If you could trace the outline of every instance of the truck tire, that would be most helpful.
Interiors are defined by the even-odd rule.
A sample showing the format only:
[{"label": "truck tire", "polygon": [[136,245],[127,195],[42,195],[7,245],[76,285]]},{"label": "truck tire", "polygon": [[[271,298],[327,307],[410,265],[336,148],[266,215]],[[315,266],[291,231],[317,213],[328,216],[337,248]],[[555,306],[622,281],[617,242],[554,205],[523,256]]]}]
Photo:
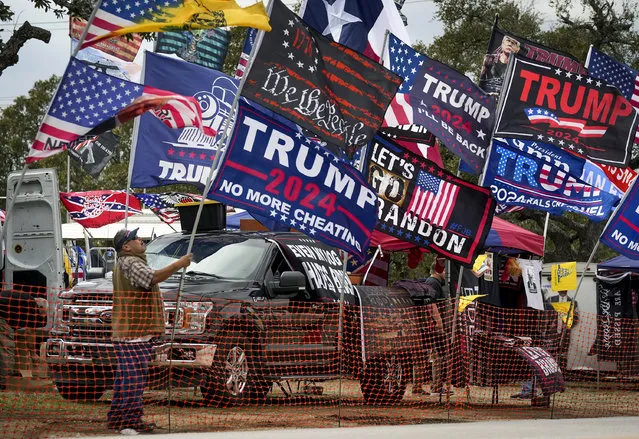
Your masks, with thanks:
[{"label": "truck tire", "polygon": [[59,393],[64,399],[74,401],[96,401],[100,399],[105,392],[105,388],[94,383],[76,383],[56,382],[56,387]]},{"label": "truck tire", "polygon": [[407,386],[406,375],[406,369],[396,354],[392,354],[385,358],[374,358],[367,361],[366,368],[360,380],[361,389],[366,403],[374,405],[389,405],[398,403],[402,400]]},{"label": "truck tire", "polygon": [[232,340],[227,339],[218,352],[211,368],[205,376],[204,381],[201,386],[202,397],[207,405],[222,407],[252,403],[263,403],[272,384],[263,379],[261,363],[257,351],[246,339]]}]

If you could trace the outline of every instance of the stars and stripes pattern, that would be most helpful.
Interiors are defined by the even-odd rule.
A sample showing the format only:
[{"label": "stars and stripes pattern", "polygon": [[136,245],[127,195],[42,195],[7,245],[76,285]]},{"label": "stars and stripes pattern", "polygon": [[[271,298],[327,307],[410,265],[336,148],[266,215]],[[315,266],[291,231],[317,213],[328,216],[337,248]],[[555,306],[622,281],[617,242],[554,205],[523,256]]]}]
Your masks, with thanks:
[{"label": "stars and stripes pattern", "polygon": [[409,206],[408,210],[423,219],[427,220],[432,224],[442,227],[446,227],[451,215],[457,199],[458,191],[458,186],[443,180],[425,171],[420,170]]},{"label": "stars and stripes pattern", "polygon": [[246,35],[242,51],[235,74],[235,78],[239,79],[243,76],[248,64],[248,62],[256,37],[257,33],[257,29],[249,28]]},{"label": "stars and stripes pattern", "polygon": [[409,49],[409,45],[393,34],[389,34],[389,50],[390,54],[389,65],[390,70],[400,76],[403,80],[394,99],[391,103],[390,108],[386,115],[386,125],[391,126],[410,124],[413,120],[413,112],[409,94],[412,89],[419,67],[424,63],[423,59],[418,52]]},{"label": "stars and stripes pattern", "polygon": [[0,209],[0,223],[4,223],[6,219],[6,212],[4,210]]},{"label": "stars and stripes pattern", "polygon": [[347,270],[353,274],[364,275],[368,272],[365,280],[364,285],[369,286],[388,286],[390,259],[390,254],[387,252],[382,255],[378,255],[372,263],[370,263],[375,252],[374,248],[369,248],[366,255],[367,260],[363,263],[361,265],[357,259],[358,258],[350,257],[347,262]]},{"label": "stars and stripes pattern", "polygon": [[[590,75],[605,81],[609,84],[615,86],[631,104],[635,108],[639,111],[639,71],[636,70],[616,60],[592,46],[591,46],[585,63]],[[639,128],[635,136],[634,144],[639,144]]]},{"label": "stars and stripes pattern", "polygon": [[196,99],[117,78],[93,69],[78,59],[71,58],[46,116],[37,134],[27,158],[27,164],[45,158],[64,150],[80,136],[101,134],[149,110],[165,124],[171,128],[194,126],[203,130],[205,134],[211,134],[211,129],[203,125],[201,109]]},{"label": "stars and stripes pattern", "polygon": [[580,137],[602,137],[606,134],[607,128],[606,126],[588,126],[585,121],[580,119],[566,118],[559,118],[552,112],[546,109],[536,107],[538,108],[525,108],[526,114],[530,122],[534,124],[539,123],[547,124],[553,128],[562,128],[571,130],[577,132]]},{"label": "stars and stripes pattern", "polygon": [[[95,48],[105,53],[127,62],[133,62],[140,48],[142,40],[141,36],[136,34],[129,38],[125,36],[111,39],[106,39],[96,44]],[[86,26],[87,22],[83,19],[75,17],[70,17],[70,35],[74,40],[79,40]]]},{"label": "stars and stripes pattern", "polygon": [[82,49],[104,39],[129,33],[150,32],[155,32],[167,30],[174,31],[180,29],[204,29],[231,26],[247,26],[269,31],[268,17],[262,2],[258,2],[246,7],[242,7],[233,0],[141,0],[134,1],[125,0],[103,0],[95,16],[90,25]]},{"label": "stars and stripes pattern", "polygon": [[[127,194],[125,191],[100,190],[102,191],[72,192],[60,192],[60,200],[69,213],[72,219],[86,228],[95,228],[121,221],[125,218]],[[142,213],[140,201],[134,195],[129,195],[128,216]]]},{"label": "stars and stripes pattern", "polygon": [[180,203],[193,202],[197,202],[201,201],[201,196],[199,195],[174,192],[166,192],[168,193],[152,194],[135,194],[136,197],[145,205],[149,208],[165,223],[170,224],[180,219],[179,210],[174,206]]}]

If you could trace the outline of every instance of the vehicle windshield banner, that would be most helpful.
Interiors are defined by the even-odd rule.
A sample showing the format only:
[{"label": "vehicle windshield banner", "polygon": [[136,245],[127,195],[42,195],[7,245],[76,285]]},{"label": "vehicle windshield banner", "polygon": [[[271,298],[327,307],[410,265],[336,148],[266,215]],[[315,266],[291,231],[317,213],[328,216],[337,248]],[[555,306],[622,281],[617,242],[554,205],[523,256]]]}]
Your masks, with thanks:
[{"label": "vehicle windshield banner", "polygon": [[237,119],[226,154],[211,189],[209,197],[271,219],[334,247],[343,249],[357,257],[360,261],[364,260],[376,219],[377,196],[359,172],[349,164],[341,160],[320,145],[306,138],[295,129],[274,120],[256,108],[240,101]]}]

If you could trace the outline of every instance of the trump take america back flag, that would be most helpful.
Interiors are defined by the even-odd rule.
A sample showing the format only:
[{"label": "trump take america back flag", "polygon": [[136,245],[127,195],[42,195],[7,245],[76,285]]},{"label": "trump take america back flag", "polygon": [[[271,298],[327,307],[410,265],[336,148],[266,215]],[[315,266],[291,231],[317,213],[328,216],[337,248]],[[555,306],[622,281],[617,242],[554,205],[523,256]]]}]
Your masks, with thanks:
[{"label": "trump take america back flag", "polygon": [[279,0],[274,0],[271,16],[272,31],[265,34],[253,62],[242,90],[243,95],[272,111],[276,112],[312,132],[323,140],[339,147],[351,158],[357,150],[366,145],[381,125],[385,112],[401,81],[399,77],[382,66],[357,52],[329,40],[308,26]]},{"label": "trump take america back flag", "polygon": [[[120,191],[103,190],[99,191],[77,192],[60,192],[60,199],[73,220],[77,222],[86,228],[95,228],[121,221],[125,218],[127,191]],[[129,200],[128,216],[130,216],[141,213],[141,205],[139,200],[135,196],[131,194]]]},{"label": "trump take america back flag", "polygon": [[378,204],[376,230],[465,264],[472,264],[484,243],[490,229],[495,208],[495,203],[489,188],[480,187],[455,176],[431,162],[406,150],[386,139],[376,136],[368,148],[366,160],[366,178],[378,195]]},{"label": "trump take america back flag", "polygon": [[86,47],[104,39],[129,33],[187,30],[214,28],[229,26],[242,26],[253,27],[268,31],[270,27],[263,3],[259,2],[245,8],[240,7],[234,0],[149,0],[139,1],[117,0],[103,0],[100,7],[91,23],[82,47]]},{"label": "trump take america back flag", "polygon": [[120,79],[94,70],[81,61],[71,58],[51,105],[42,123],[25,162],[31,163],[48,157],[64,150],[80,136],[101,134],[149,110],[167,126],[173,128],[192,126],[198,127],[208,134],[208,127],[203,127],[200,106],[193,97],[189,97]]}]

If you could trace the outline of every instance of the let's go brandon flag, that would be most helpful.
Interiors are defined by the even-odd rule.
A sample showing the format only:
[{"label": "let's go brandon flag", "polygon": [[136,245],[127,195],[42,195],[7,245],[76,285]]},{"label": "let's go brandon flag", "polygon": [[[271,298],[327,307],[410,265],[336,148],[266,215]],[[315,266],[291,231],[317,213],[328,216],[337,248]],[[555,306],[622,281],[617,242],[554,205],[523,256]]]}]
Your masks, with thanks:
[{"label": "let's go brandon flag", "polygon": [[494,137],[517,138],[551,144],[590,159],[595,162],[626,168],[631,157],[632,146],[639,121],[639,115],[628,100],[614,87],[607,85],[605,81],[585,75],[577,74],[527,59],[517,55],[510,63],[504,82],[495,127]]},{"label": "let's go brandon flag", "polygon": [[366,160],[367,166],[366,173],[368,181],[378,194],[378,220],[375,228],[384,233],[425,248],[466,265],[471,265],[484,245],[485,240],[490,229],[495,208],[495,203],[489,188],[480,187],[456,177],[422,157],[411,153],[390,141],[376,135],[368,150]]},{"label": "let's go brandon flag", "polygon": [[133,1],[103,0],[100,7],[91,23],[82,48],[92,45],[103,39],[130,33],[172,31],[215,28],[230,26],[247,26],[269,31],[268,17],[261,1],[244,8],[240,6],[233,0],[157,0]]},{"label": "let's go brandon flag", "polygon": [[367,144],[381,125],[387,108],[401,82],[400,78],[382,66],[363,55],[337,43],[330,41],[308,26],[279,0],[274,0],[271,16],[272,31],[265,34],[248,75],[242,94],[267,108],[280,114],[312,132],[323,140],[342,148],[350,159],[359,148]]}]

